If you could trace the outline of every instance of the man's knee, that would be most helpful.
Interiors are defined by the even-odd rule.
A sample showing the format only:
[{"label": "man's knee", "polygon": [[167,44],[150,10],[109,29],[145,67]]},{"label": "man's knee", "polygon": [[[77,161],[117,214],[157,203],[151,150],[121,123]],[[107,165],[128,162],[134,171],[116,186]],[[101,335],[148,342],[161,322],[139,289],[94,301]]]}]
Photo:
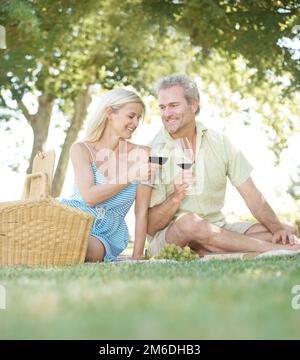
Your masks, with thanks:
[{"label": "man's knee", "polygon": [[186,235],[189,240],[204,240],[209,238],[212,234],[211,224],[206,220],[205,220],[198,215],[193,213],[188,213],[190,214],[185,215],[176,222],[178,224],[176,224],[179,228],[181,233]]}]

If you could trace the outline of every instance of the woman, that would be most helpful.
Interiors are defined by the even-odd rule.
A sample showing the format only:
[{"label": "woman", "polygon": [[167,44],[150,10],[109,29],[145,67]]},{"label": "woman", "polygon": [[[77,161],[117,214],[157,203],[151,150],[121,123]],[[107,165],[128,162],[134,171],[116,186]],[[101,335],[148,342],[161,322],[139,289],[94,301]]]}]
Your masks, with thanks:
[{"label": "woman", "polygon": [[126,247],[128,243],[128,229],[124,219],[132,204],[136,200],[135,210],[136,218],[135,241],[134,245],[133,258],[137,259],[142,256],[146,237],[148,208],[151,192],[146,184],[151,175],[151,168],[148,162],[149,148],[136,145],[127,141],[132,135],[145,111],[145,105],[138,95],[131,91],[124,89],[114,89],[101,96],[98,108],[87,129],[84,140],[73,144],[70,149],[70,157],[73,165],[75,178],[74,191],[70,200],[62,199],[62,203],[66,204],[90,213],[95,217],[89,240],[86,257],[86,261],[94,262],[101,261],[113,261]]}]

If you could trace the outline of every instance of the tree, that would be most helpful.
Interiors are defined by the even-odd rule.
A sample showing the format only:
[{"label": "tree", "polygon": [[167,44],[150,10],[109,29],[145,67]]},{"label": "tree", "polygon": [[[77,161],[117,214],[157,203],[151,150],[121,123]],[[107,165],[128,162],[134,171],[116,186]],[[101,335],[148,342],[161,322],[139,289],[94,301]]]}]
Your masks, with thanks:
[{"label": "tree", "polygon": [[[243,98],[256,98],[256,111],[264,113],[266,103],[270,104],[271,112],[264,114],[265,123],[270,129],[270,135],[277,158],[285,145],[290,131],[294,131],[296,127],[289,114],[284,117],[280,115],[282,108],[288,106],[292,116],[298,112],[298,107],[286,95],[295,96],[299,83],[299,60],[292,48],[287,46],[287,38],[295,36],[292,32],[293,26],[299,22],[299,7],[296,1],[243,1],[235,2],[227,0],[180,1],[162,0],[127,0],[123,2],[115,0],[89,0],[82,2],[71,0],[62,1],[56,0],[34,1],[13,0],[1,2],[0,23],[6,27],[8,49],[2,52],[0,80],[0,118],[7,121],[12,117],[25,116],[34,131],[34,141],[28,169],[30,173],[33,157],[47,139],[53,109],[56,105],[67,120],[62,129],[66,135],[56,172],[53,187],[54,197],[59,195],[67,165],[69,147],[76,139],[84,121],[91,98],[91,90],[94,84],[99,84],[102,89],[131,84],[143,93],[149,90],[156,77],[173,72],[183,72],[200,75],[207,85],[212,81],[221,89],[225,87]],[[36,111],[30,114],[24,100],[28,94],[36,99]],[[218,98],[229,110],[239,107],[231,99]],[[289,79],[287,86],[281,79]],[[10,99],[14,99],[14,105],[10,106]],[[286,119],[286,127],[281,126]]]},{"label": "tree", "polygon": [[165,7],[164,16],[169,18],[169,25],[189,36],[193,45],[199,47],[207,58],[214,49],[234,60],[241,56],[246,60],[246,65],[250,68],[254,68],[258,71],[252,77],[261,80],[271,71],[277,76],[289,74],[290,82],[289,91],[294,91],[300,89],[300,71],[299,52],[292,47],[289,40],[299,38],[300,12],[300,5],[298,0],[260,0],[256,1],[244,0],[239,1],[223,0],[184,0],[182,1],[162,1],[150,2],[144,1],[145,10],[152,14],[161,10],[153,4],[166,3],[170,6]]},{"label": "tree", "polygon": [[[24,115],[34,131],[34,142],[27,172],[31,172],[32,160],[38,150],[42,149],[47,137],[53,108],[56,104],[68,120],[65,139],[53,183],[53,195],[58,196],[62,186],[68,160],[68,151],[71,144],[75,141],[85,119],[91,96],[90,89],[93,84],[100,84],[103,89],[109,89],[118,84],[130,84],[140,88],[145,87],[144,80],[139,74],[147,61],[156,58],[162,59],[162,52],[155,52],[156,40],[161,33],[160,27],[147,19],[140,21],[140,2],[134,0],[121,3],[115,0],[99,1],[86,1],[84,6],[72,1],[47,1],[41,2],[31,1],[5,1],[0,14],[0,21],[6,26],[8,47],[4,54],[0,65],[4,70],[1,74],[1,105],[7,110],[9,97],[17,103],[11,110],[17,116]],[[37,99],[36,113],[30,114],[23,100],[28,93]],[[8,119],[11,114],[2,113],[2,119]]]},{"label": "tree", "polygon": [[[73,30],[73,24],[77,22],[83,14],[89,13],[92,9],[93,1],[84,2],[62,1],[12,1],[2,1],[0,12],[0,22],[6,26],[8,47],[3,56],[0,65],[2,70],[0,76],[1,91],[0,96],[0,106],[11,111],[7,116],[2,112],[2,120],[8,120],[12,111],[17,118],[23,115],[31,126],[34,134],[34,140],[28,172],[31,172],[32,161],[37,151],[42,149],[43,145],[47,138],[53,105],[57,95],[54,88],[49,80],[52,76],[52,66],[59,61],[59,43],[64,42],[66,38]],[[25,94],[30,94],[36,97],[38,106],[34,114],[30,113],[23,101]],[[11,108],[8,103],[9,97],[15,101],[15,106]]]}]

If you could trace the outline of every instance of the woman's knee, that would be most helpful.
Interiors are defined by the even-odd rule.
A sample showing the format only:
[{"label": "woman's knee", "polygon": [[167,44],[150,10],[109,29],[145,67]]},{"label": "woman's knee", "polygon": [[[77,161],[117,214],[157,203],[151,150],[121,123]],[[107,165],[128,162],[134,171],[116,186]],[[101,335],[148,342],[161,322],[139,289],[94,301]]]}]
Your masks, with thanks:
[{"label": "woman's knee", "polygon": [[88,262],[102,262],[104,258],[105,254],[105,248],[101,241],[93,236],[90,236],[88,244],[88,246],[85,261]]}]

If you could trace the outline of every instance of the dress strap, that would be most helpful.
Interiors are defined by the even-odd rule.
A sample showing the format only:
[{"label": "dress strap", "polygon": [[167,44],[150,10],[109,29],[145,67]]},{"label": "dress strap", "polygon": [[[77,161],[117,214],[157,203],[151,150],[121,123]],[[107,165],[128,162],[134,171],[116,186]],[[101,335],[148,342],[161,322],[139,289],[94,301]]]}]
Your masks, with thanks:
[{"label": "dress strap", "polygon": [[82,142],[80,143],[84,144],[89,151],[93,162],[95,161],[95,157],[93,152],[90,146],[90,144],[89,146],[86,142]]}]

